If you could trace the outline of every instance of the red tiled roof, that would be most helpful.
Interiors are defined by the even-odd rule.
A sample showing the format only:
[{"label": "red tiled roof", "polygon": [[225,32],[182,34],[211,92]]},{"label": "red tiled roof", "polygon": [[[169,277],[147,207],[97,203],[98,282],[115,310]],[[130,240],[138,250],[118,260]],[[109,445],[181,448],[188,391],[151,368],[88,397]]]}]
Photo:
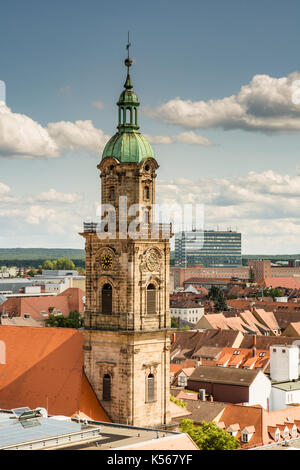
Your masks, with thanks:
[{"label": "red tiled roof", "polygon": [[77,310],[80,313],[84,313],[84,304],[83,300],[84,300],[86,294],[85,293],[82,289],[78,288],[69,288],[58,294],[58,297],[62,296],[63,297],[67,297],[68,301],[69,311],[73,311]]},{"label": "red tiled roof", "polygon": [[266,287],[270,287],[274,288],[279,287],[291,289],[299,289],[300,285],[300,278],[292,277],[293,276],[289,277],[269,277],[264,279],[264,283]]},{"label": "red tiled roof", "polygon": [[68,297],[54,296],[46,296],[44,297],[11,297],[5,302],[1,305],[1,309],[5,308],[7,314],[11,314],[15,316],[24,316],[24,314],[30,314],[31,317],[36,318],[47,318],[42,315],[42,311],[46,312],[47,314],[51,313],[54,309],[60,310],[64,316],[69,316],[69,310]]},{"label": "red tiled roof", "polygon": [[6,409],[27,406],[31,408],[44,407],[48,409],[49,414],[71,416],[81,411],[93,419],[110,420],[100,404],[83,373],[83,334],[74,329],[58,328],[45,328],[5,326],[0,326],[0,339],[5,343],[6,351],[6,364],[0,364],[0,407]]}]

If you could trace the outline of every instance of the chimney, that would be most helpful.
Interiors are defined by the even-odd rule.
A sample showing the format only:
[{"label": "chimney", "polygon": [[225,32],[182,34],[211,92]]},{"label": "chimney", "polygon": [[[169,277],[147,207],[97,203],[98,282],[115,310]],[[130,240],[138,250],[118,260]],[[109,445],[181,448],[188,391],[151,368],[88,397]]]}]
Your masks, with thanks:
[{"label": "chimney", "polygon": [[213,403],[214,399],[212,393],[209,398],[211,403],[212,401]]},{"label": "chimney", "polygon": [[253,338],[252,353],[252,357],[255,357],[256,353],[256,335],[253,335],[252,338]]},{"label": "chimney", "polygon": [[176,333],[174,333],[176,332],[172,333],[171,344],[174,344],[176,340]]}]

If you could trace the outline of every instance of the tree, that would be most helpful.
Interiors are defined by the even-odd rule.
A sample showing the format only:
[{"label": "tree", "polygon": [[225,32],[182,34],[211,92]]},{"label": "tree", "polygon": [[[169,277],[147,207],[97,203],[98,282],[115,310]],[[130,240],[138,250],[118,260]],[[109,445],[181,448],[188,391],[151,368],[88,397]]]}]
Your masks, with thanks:
[{"label": "tree", "polygon": [[32,277],[34,277],[37,273],[35,269],[34,268],[30,268],[29,272],[28,270],[27,273],[28,275]]},{"label": "tree", "polygon": [[220,288],[218,286],[212,285],[209,291],[208,297],[213,300],[216,300],[220,292]]},{"label": "tree", "polygon": [[66,258],[59,258],[56,260],[45,260],[43,267],[46,270],[75,270],[75,266],[74,262],[70,259]]},{"label": "tree", "polygon": [[53,261],[49,260],[45,260],[43,264],[43,269],[48,270],[52,270],[54,269],[53,265]]},{"label": "tree", "polygon": [[78,329],[83,327],[84,321],[82,317],[79,312],[75,310],[70,312],[68,317],[66,317],[62,315],[58,315],[50,314],[47,320],[46,321],[46,326],[50,327],[71,328]]},{"label": "tree", "polygon": [[175,317],[171,317],[171,328],[179,328],[178,321],[179,320]]},{"label": "tree", "polygon": [[255,275],[254,271],[252,267],[250,267],[249,274],[249,283],[254,283],[255,281]]},{"label": "tree", "polygon": [[75,269],[75,265],[73,261],[71,259],[65,258],[60,258],[55,261],[56,266],[55,269],[60,270],[73,270]]},{"label": "tree", "polygon": [[220,289],[216,299],[214,299],[214,312],[218,313],[219,312],[225,311],[227,310],[227,306],[225,297],[222,291]]},{"label": "tree", "polygon": [[181,422],[181,432],[187,433],[193,440],[199,448],[201,450],[234,450],[240,447],[240,443],[236,438],[220,428],[213,422],[206,423],[208,422],[203,421],[200,426],[195,426],[192,420],[188,419],[183,419]]}]

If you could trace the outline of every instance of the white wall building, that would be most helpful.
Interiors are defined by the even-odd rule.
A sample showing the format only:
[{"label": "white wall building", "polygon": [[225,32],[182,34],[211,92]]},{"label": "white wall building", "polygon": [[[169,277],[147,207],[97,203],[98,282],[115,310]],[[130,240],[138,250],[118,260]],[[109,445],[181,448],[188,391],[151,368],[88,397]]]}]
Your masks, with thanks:
[{"label": "white wall building", "polygon": [[270,347],[270,377],[272,381],[281,382],[291,381],[294,380],[298,380],[299,374],[299,349],[297,345],[276,345]]},{"label": "white wall building", "polygon": [[170,309],[171,317],[174,317],[179,318],[188,322],[196,324],[202,317],[204,314],[204,307],[200,305],[195,302],[190,301],[185,303],[181,305],[171,306]]},{"label": "white wall building", "polygon": [[293,404],[300,404],[300,392],[299,369],[299,349],[297,345],[275,345],[270,347],[270,377],[272,381],[272,385],[269,408],[272,411],[283,409]]}]

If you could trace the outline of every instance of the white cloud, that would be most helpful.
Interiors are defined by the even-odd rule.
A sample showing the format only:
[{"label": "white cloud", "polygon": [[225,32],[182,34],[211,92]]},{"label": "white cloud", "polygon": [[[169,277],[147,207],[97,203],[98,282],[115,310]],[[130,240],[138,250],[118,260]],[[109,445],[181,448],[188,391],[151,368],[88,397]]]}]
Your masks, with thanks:
[{"label": "white cloud", "polygon": [[98,109],[103,109],[104,107],[104,102],[100,101],[93,101],[92,105],[94,105],[92,106]]},{"label": "white cloud", "polygon": [[183,100],[178,97],[163,104],[155,109],[145,108],[145,113],[152,117],[171,124],[178,125],[188,128],[203,128],[242,129],[250,131],[260,131],[265,133],[286,132],[300,132],[300,106],[294,98],[296,93],[295,84],[300,77],[300,72],[295,72],[286,77],[274,78],[267,75],[255,75],[249,84],[242,86],[238,94],[216,100],[200,101]]},{"label": "white cloud", "polygon": [[0,156],[9,157],[21,157],[25,158],[48,157],[59,157],[59,150],[57,145],[54,140],[50,137],[48,131],[39,124],[27,116],[22,114],[12,112],[4,103],[0,103]]},{"label": "white cloud", "polygon": [[79,148],[98,153],[103,149],[109,138],[109,136],[104,134],[104,132],[100,129],[95,128],[91,120],[83,121],[79,120],[74,122],[76,123],[63,121],[59,122],[49,123],[47,127],[49,134],[59,147],[60,151],[69,150],[73,151]]},{"label": "white cloud", "polygon": [[33,197],[32,199],[41,202],[48,202],[65,203],[72,204],[80,201],[84,198],[80,195],[75,193],[66,193],[58,192],[54,189],[53,188],[49,190],[49,191],[41,193]]},{"label": "white cloud", "polygon": [[14,113],[2,102],[0,105],[0,157],[25,158],[56,158],[61,156],[63,152],[69,150],[74,151],[81,149],[96,153],[101,152],[110,136],[106,135],[101,129],[97,129],[90,120],[83,121],[79,120],[75,122],[65,122],[65,121],[49,123],[46,128],[24,114]]},{"label": "white cloud", "polygon": [[205,219],[205,226],[209,229],[214,229],[218,226],[223,229],[238,227],[243,235],[244,253],[276,253],[300,252],[300,175],[281,175],[271,171],[256,173],[252,171],[247,176],[231,178],[201,178],[196,181],[181,178],[173,181],[161,181],[158,185],[159,201],[170,204],[178,203],[182,206],[187,203],[204,205]]},{"label": "white cloud", "polygon": [[170,136],[153,136],[146,134],[144,134],[147,140],[152,144],[172,144],[177,142],[182,143],[197,145],[207,146],[212,145],[211,141],[204,137],[199,135],[192,131],[187,131],[176,135]]},{"label": "white cloud", "polygon": [[7,184],[0,182],[0,195],[6,194],[10,192],[10,188]]}]

